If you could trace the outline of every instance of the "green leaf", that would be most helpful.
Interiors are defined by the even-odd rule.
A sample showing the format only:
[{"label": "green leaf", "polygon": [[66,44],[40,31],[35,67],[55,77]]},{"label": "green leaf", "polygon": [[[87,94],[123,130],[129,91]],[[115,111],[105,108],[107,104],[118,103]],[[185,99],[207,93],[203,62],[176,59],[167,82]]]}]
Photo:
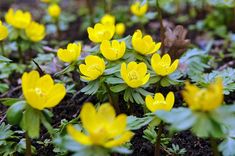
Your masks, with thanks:
[{"label": "green leaf", "polygon": [[113,77],[107,77],[105,81],[106,82],[109,84],[123,84],[124,82],[121,78]]},{"label": "green leaf", "polygon": [[1,55],[0,56],[0,62],[10,62],[13,61]]},{"label": "green leaf", "polygon": [[128,86],[125,84],[122,84],[118,85],[110,87],[110,90],[115,93],[121,92],[121,91],[125,90]]},{"label": "green leaf", "polygon": [[[1,122],[0,129],[0,140],[4,140],[12,136],[14,133],[11,129],[10,131],[11,125],[7,124],[7,125],[3,122],[2,124]],[[1,147],[1,143],[0,145]]]},{"label": "green leaf", "polygon": [[52,136],[54,134],[54,130],[50,123],[48,121],[46,117],[46,115],[45,117],[43,113],[39,114],[42,116],[40,116],[41,122],[43,125],[48,131]]},{"label": "green leaf", "polygon": [[217,122],[211,118],[210,113],[204,112],[194,112],[194,114],[197,118],[192,128],[192,132],[198,136],[199,137],[210,137],[219,138],[223,136],[224,134],[222,128],[222,124]]},{"label": "green leaf", "polygon": [[142,88],[139,88],[135,91],[138,92],[142,95],[144,96],[151,95],[152,97],[153,93],[149,92]]},{"label": "green leaf", "polygon": [[2,83],[0,83],[0,93],[6,92],[9,88],[8,84]]},{"label": "green leaf", "polygon": [[71,65],[69,65],[62,70],[54,74],[55,77],[57,77],[66,73],[73,71],[75,67]]},{"label": "green leaf", "polygon": [[227,138],[220,144],[218,148],[220,149],[218,150],[222,152],[224,156],[234,156],[235,154],[235,149],[234,151],[235,143],[235,133],[234,129],[232,129],[229,134]]},{"label": "green leaf", "polygon": [[116,73],[120,71],[120,64],[114,66],[110,68],[109,68],[104,71],[104,75],[110,75]]},{"label": "green leaf", "polygon": [[156,76],[154,73],[154,76],[151,76],[148,82],[150,84],[154,84],[158,82],[161,78],[160,76]]},{"label": "green leaf", "polygon": [[37,138],[39,137],[40,125],[40,116],[41,112],[40,111],[33,108],[29,106],[28,106],[23,114],[22,123],[21,121],[21,126],[28,134],[31,138]]},{"label": "green leaf", "polygon": [[80,92],[84,92],[86,94],[91,95],[95,94],[98,90],[100,86],[100,84],[99,80],[95,80],[93,81],[89,81],[87,85],[88,86],[86,86],[80,90],[82,91]]},{"label": "green leaf", "polygon": [[144,126],[148,125],[153,119],[153,118],[152,116],[142,117],[144,118],[139,118],[135,116],[128,116],[127,121],[127,129],[132,130],[137,130],[143,127]]},{"label": "green leaf", "polygon": [[132,96],[134,100],[137,104],[144,104],[145,102],[142,97],[138,92],[132,92]]},{"label": "green leaf", "polygon": [[127,155],[128,154],[132,154],[130,153],[134,152],[126,147],[120,146],[122,147],[116,147],[112,148],[112,152],[123,154]]},{"label": "green leaf", "polygon": [[1,100],[0,98],[0,102],[6,106],[10,106],[16,103],[16,102],[23,101],[21,99],[17,98],[2,98]]},{"label": "green leaf", "polygon": [[12,40],[10,41],[15,40],[19,37],[19,31],[16,29],[12,27],[10,27],[9,30],[9,35],[8,36],[9,40]]},{"label": "green leaf", "polygon": [[23,114],[23,110],[24,110],[26,106],[26,102],[24,101],[21,101],[17,102],[10,106],[12,107],[8,108],[7,113],[6,111],[6,116],[9,123],[13,125],[18,124],[19,124],[22,118]]},{"label": "green leaf", "polygon": [[160,83],[162,87],[167,87],[171,84],[170,83],[167,77],[165,77],[161,79]]},{"label": "green leaf", "polygon": [[131,89],[129,88],[127,88],[124,93],[124,99],[127,103],[131,97]]},{"label": "green leaf", "polygon": [[171,124],[172,128],[180,131],[189,129],[190,128],[191,128],[196,121],[196,117],[195,117],[190,109],[182,107],[178,108],[174,108],[170,111],[156,111],[155,114],[161,119],[165,122]]}]

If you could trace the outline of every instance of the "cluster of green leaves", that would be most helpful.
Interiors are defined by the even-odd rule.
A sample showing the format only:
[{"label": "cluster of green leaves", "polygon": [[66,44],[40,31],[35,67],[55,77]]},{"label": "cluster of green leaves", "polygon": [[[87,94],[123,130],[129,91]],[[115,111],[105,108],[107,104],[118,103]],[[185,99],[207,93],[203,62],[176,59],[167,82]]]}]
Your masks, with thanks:
[{"label": "cluster of green leaves", "polygon": [[32,138],[37,138],[39,137],[40,127],[41,122],[45,128],[46,127],[49,132],[49,133],[53,133],[53,129],[49,123],[51,120],[51,118],[53,115],[49,110],[45,109],[42,111],[41,111],[34,109],[28,105],[27,105],[26,101],[16,98],[7,98],[5,99],[1,99],[2,103],[7,106],[10,106],[6,113],[6,116],[9,123],[13,125],[19,125],[23,130],[27,131],[29,136]]},{"label": "cluster of green leaves", "polygon": [[[23,134],[23,131],[15,131],[11,130],[12,126],[3,122],[3,123],[0,124],[0,153],[2,156],[6,156],[18,154],[23,154],[26,148],[26,146],[25,139],[20,136]],[[35,147],[32,146],[33,153],[35,153],[36,150]]]}]

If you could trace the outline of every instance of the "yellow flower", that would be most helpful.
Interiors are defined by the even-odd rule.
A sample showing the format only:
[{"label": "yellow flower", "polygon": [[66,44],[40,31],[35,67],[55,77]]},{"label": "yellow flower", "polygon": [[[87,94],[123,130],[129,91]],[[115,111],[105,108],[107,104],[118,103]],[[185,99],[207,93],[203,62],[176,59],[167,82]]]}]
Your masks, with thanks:
[{"label": "yellow flower", "polygon": [[70,43],[67,45],[67,49],[64,49],[60,48],[57,53],[58,58],[62,61],[65,62],[70,63],[77,60],[80,56],[81,52],[81,45],[80,43],[76,44],[74,43]]},{"label": "yellow flower", "polygon": [[108,103],[102,104],[99,108],[97,112],[95,108],[91,103],[85,103],[82,109],[80,114],[81,120],[83,126],[87,132],[87,134],[85,134],[78,130],[73,126],[68,124],[67,129],[68,133],[72,138],[73,139],[79,143],[85,145],[93,145],[102,146],[108,148],[110,148],[123,145],[125,143],[130,141],[134,134],[126,129],[127,125],[127,117],[125,114],[121,114],[116,117],[116,115],[115,111],[112,106]]},{"label": "yellow flower", "polygon": [[30,12],[24,12],[21,10],[16,10],[16,12],[13,12],[15,11],[11,8],[12,9],[9,9],[5,16],[5,18],[8,24],[12,25],[13,27],[21,29],[25,29],[30,24],[31,20],[31,16]]},{"label": "yellow flower", "polygon": [[108,41],[106,40],[102,42],[100,46],[100,50],[103,56],[107,59],[111,61],[117,60],[121,58],[124,54],[126,49],[126,45],[124,41],[120,42],[120,43],[116,40],[111,41],[111,44],[110,41]]},{"label": "yellow flower", "polygon": [[46,35],[45,30],[45,26],[36,22],[32,21],[34,22],[31,22],[29,26],[25,29],[26,34],[30,40],[34,41],[32,42],[37,42],[42,40],[45,36]]},{"label": "yellow flower", "polygon": [[48,13],[51,17],[55,17],[55,18],[59,17],[61,13],[61,9],[59,5],[57,4],[51,4],[48,8]]},{"label": "yellow flower", "polygon": [[0,41],[5,39],[8,35],[8,31],[7,27],[2,24],[1,19],[0,21]]},{"label": "yellow flower", "polygon": [[22,88],[24,96],[28,104],[32,107],[39,110],[43,110],[45,108],[51,108],[56,106],[64,97],[66,93],[66,90],[63,84],[54,84],[54,82],[50,75],[47,74],[41,77],[37,71],[32,71],[28,73],[24,73],[22,77]]},{"label": "yellow flower", "polygon": [[90,81],[97,79],[98,77],[102,75],[105,69],[105,63],[103,59],[97,56],[91,55],[90,55],[85,58],[85,64],[83,64],[79,65],[80,72],[85,76],[80,76],[84,79]]},{"label": "yellow flower", "polygon": [[131,9],[132,14],[136,15],[137,16],[142,16],[146,13],[148,8],[148,4],[146,2],[145,4],[141,6],[140,2],[134,2],[136,3],[132,4],[130,9]]},{"label": "yellow flower", "polygon": [[156,112],[154,111],[161,110],[170,111],[172,108],[173,107],[175,98],[173,92],[169,92],[166,97],[166,100],[164,97],[161,93],[156,93],[154,97],[154,99],[152,96],[148,95],[146,96],[145,101],[147,108],[152,112]]},{"label": "yellow flower", "polygon": [[188,82],[186,82],[185,88],[182,92],[183,97],[186,102],[192,110],[209,111],[213,110],[217,108],[222,104],[223,100],[223,83],[221,78],[217,78],[215,82],[210,84],[207,88],[203,88],[201,89],[199,88],[195,85],[193,85]]},{"label": "yellow flower", "polygon": [[147,74],[147,65],[144,63],[143,62],[138,64],[136,62],[132,61],[127,66],[126,63],[122,63],[121,68],[121,75],[123,79],[127,84],[129,86],[133,88],[137,88],[146,84],[148,81],[150,77],[150,74]]},{"label": "yellow flower", "polygon": [[142,36],[142,32],[139,30],[138,30],[133,34],[132,41],[132,45],[134,49],[135,50],[139,53],[143,55],[146,55],[151,54],[157,51],[158,51],[161,46],[161,45],[160,41],[159,43],[154,42],[151,36],[149,35]]},{"label": "yellow flower", "polygon": [[169,55],[167,54],[166,54],[161,58],[162,57],[158,54],[154,54],[151,59],[151,65],[153,69],[156,73],[157,74],[161,76],[165,76],[170,74],[174,72],[177,69],[179,62],[178,58],[177,60],[175,60],[171,65],[171,59]]},{"label": "yellow flower", "polygon": [[115,17],[111,15],[107,14],[105,14],[101,19],[101,23],[104,24],[109,24],[114,25],[115,23]]},{"label": "yellow flower", "polygon": [[98,24],[95,24],[94,28],[88,27],[87,30],[89,39],[94,42],[97,43],[101,42],[105,40],[110,40],[113,36],[115,32],[115,26],[113,25],[105,25],[100,23],[96,23]]},{"label": "yellow flower", "polygon": [[124,23],[118,23],[117,25],[116,23],[115,30],[116,34],[122,36],[125,32],[125,28],[126,30]]}]

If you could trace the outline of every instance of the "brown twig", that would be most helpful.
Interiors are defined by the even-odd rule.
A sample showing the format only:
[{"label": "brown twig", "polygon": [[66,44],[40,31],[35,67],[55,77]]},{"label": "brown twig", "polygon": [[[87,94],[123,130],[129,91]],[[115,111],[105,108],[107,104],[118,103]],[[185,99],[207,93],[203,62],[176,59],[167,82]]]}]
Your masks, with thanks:
[{"label": "brown twig", "polygon": [[38,63],[34,60],[33,61],[34,63],[37,67],[40,74],[41,75],[45,75],[45,73],[41,68]]}]

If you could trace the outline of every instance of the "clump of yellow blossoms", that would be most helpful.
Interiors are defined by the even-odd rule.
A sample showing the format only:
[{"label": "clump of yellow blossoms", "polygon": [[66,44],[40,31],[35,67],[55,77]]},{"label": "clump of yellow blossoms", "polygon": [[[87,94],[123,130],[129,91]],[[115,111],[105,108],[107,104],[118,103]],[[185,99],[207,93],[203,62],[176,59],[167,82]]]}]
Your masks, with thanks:
[{"label": "clump of yellow blossoms", "polygon": [[114,25],[115,23],[115,17],[109,14],[105,14],[101,19],[101,23],[103,24],[107,24]]},{"label": "clump of yellow blossoms", "polygon": [[160,46],[161,48],[161,43],[159,42],[160,43],[155,43],[150,35],[148,35],[142,36],[142,32],[140,30],[136,30],[134,34],[133,33],[132,41],[132,45],[134,49],[135,50],[139,53],[143,55],[153,54],[154,53],[159,50]]},{"label": "clump of yellow blossoms", "polygon": [[6,14],[5,16],[6,22],[16,28],[20,29],[24,29],[28,27],[28,26],[31,22],[31,16],[30,12],[24,12],[21,10],[16,10],[14,13],[14,11],[11,7]]},{"label": "clump of yellow blossoms", "polygon": [[106,40],[102,42],[100,46],[100,50],[103,56],[108,60],[112,61],[120,59],[124,54],[126,49],[126,45],[124,41],[120,42],[116,40],[111,41],[111,42]]},{"label": "clump of yellow blossoms", "polygon": [[102,42],[102,41],[106,40],[110,40],[113,36],[115,32],[115,26],[112,24],[105,25],[105,24],[104,24],[99,23],[95,24],[94,28],[90,27],[87,28],[88,36],[90,40],[96,43]]},{"label": "clump of yellow blossoms", "polygon": [[127,117],[125,114],[121,114],[117,116],[116,115],[115,111],[112,106],[108,103],[102,104],[99,108],[97,112],[95,108],[91,103],[85,103],[83,107],[82,108],[80,115],[83,127],[84,127],[87,132],[87,134],[85,134],[75,128],[74,126],[70,125],[67,126],[67,130],[69,135],[76,141],[81,144],[90,146],[93,145],[101,146],[106,148],[110,148],[120,146],[127,142],[129,142],[131,138],[132,138],[134,134],[130,131],[126,129],[127,125]]},{"label": "clump of yellow blossoms", "polygon": [[28,104],[32,107],[39,110],[43,110],[45,108],[51,108],[57,105],[64,97],[66,93],[66,90],[63,84],[54,84],[54,82],[50,75],[47,74],[41,77],[37,71],[32,71],[28,73],[24,73],[22,77],[22,86],[23,94]]},{"label": "clump of yellow blossoms", "polygon": [[154,99],[151,95],[147,95],[145,99],[145,101],[147,108],[152,112],[156,112],[154,111],[161,110],[170,111],[172,108],[174,104],[175,98],[173,92],[169,92],[166,97],[165,99],[164,96],[160,93],[156,93],[154,97]]},{"label": "clump of yellow blossoms", "polygon": [[90,81],[97,79],[98,77],[102,75],[105,69],[105,63],[103,59],[97,56],[91,55],[90,55],[85,58],[85,64],[83,64],[79,65],[80,72],[85,76],[80,76],[84,79]]},{"label": "clump of yellow blossoms", "polygon": [[81,47],[82,47],[80,43],[76,44],[75,43],[71,43],[67,45],[67,49],[64,49],[60,48],[57,53],[58,58],[62,61],[65,62],[70,63],[77,60],[80,56],[81,52]]},{"label": "clump of yellow blossoms", "polygon": [[115,31],[117,35],[122,36],[125,32],[125,28],[126,30],[124,23],[117,23],[115,27]]},{"label": "clump of yellow blossoms", "polygon": [[141,6],[141,3],[137,1],[136,3],[135,1],[135,3],[131,5],[130,9],[133,15],[134,14],[136,16],[142,16],[146,13],[148,8],[148,4],[146,2],[145,4]]},{"label": "clump of yellow blossoms", "polygon": [[213,110],[217,108],[222,104],[223,100],[223,83],[221,78],[217,78],[215,82],[210,84],[207,88],[199,88],[195,85],[193,85],[188,82],[186,82],[185,89],[182,93],[184,99],[188,105],[191,110],[208,111],[209,111]]},{"label": "clump of yellow blossoms", "polygon": [[167,54],[166,54],[161,58],[162,57],[158,54],[154,54],[151,59],[151,65],[153,69],[156,73],[157,75],[164,76],[168,75],[172,73],[177,69],[179,62],[178,58],[177,60],[175,60],[171,65],[171,59],[169,55]]},{"label": "clump of yellow blossoms", "polygon": [[7,27],[2,24],[1,19],[0,21],[0,41],[5,39],[8,35],[8,31]]},{"label": "clump of yellow blossoms", "polygon": [[44,38],[46,34],[45,30],[45,26],[43,24],[39,24],[39,23],[32,21],[34,22],[31,22],[27,28],[25,30],[27,37],[34,42],[36,42],[40,41]]},{"label": "clump of yellow blossoms", "polygon": [[150,77],[150,76],[149,72],[147,75],[147,66],[146,64],[142,62],[138,64],[136,62],[132,61],[127,66],[126,63],[122,63],[121,68],[121,72],[120,70],[121,76],[127,85],[133,88],[137,88],[146,84],[148,81]]},{"label": "clump of yellow blossoms", "polygon": [[57,4],[51,4],[48,8],[48,13],[51,17],[58,18],[59,17],[61,13],[61,9],[59,5]]}]

